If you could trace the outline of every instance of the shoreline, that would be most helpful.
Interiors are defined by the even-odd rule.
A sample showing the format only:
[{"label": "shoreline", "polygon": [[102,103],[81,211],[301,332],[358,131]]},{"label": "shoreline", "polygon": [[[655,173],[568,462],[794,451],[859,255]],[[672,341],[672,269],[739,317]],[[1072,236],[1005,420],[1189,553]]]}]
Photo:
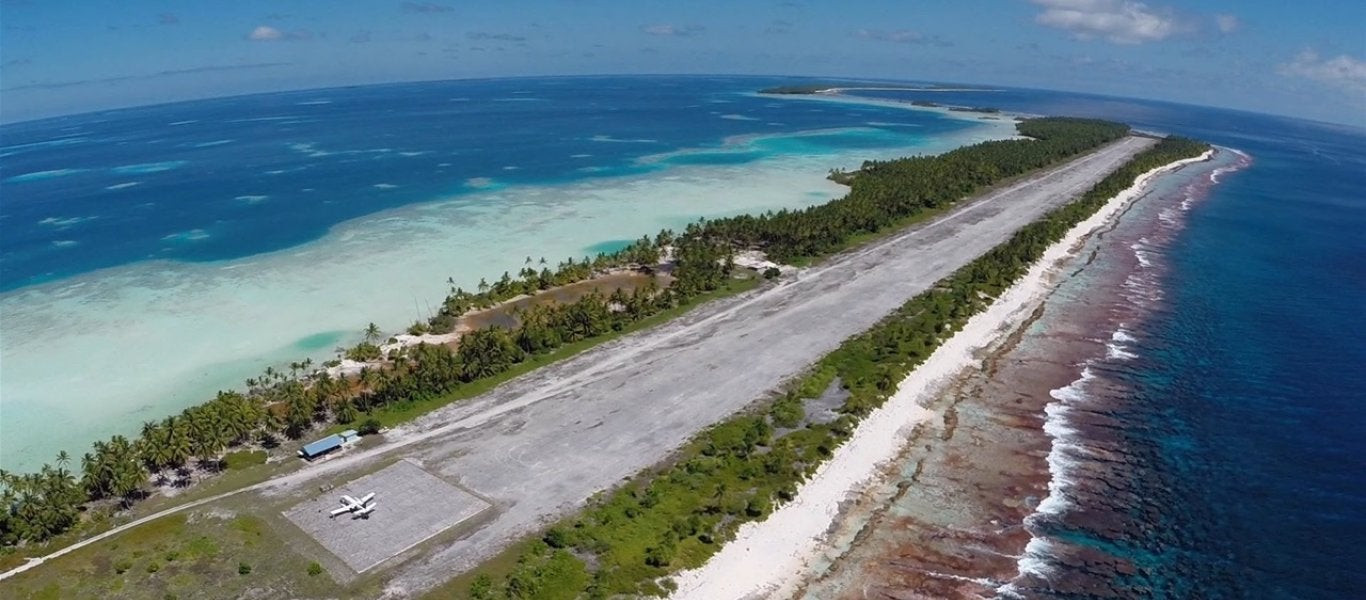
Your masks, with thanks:
[{"label": "shoreline", "polygon": [[[1114,146],[1104,147],[1093,156],[1074,159],[1073,161],[1055,170],[1039,175],[1040,181],[1051,182],[1053,186],[1064,185],[1057,180],[1068,181],[1074,181],[1079,177],[1089,180],[1098,177],[1098,173],[1109,171],[1113,166],[1107,167],[1103,170],[1093,173],[1083,174],[1087,167],[1094,167],[1097,160],[1107,165],[1118,161],[1146,146],[1147,142],[1135,139],[1129,139]],[[965,213],[969,211],[978,212],[985,210],[991,211],[989,207],[996,206],[994,214],[998,220],[1005,220],[1009,223],[1014,223],[1009,230],[1004,229],[992,232],[996,236],[1007,235],[1009,231],[1019,227],[1026,215],[1021,214],[1017,211],[1012,212],[999,207],[1005,205],[1000,202],[1002,195],[1022,186],[1027,182],[1014,184],[1013,188],[1004,190],[998,189],[991,191],[983,202],[965,210]],[[534,403],[544,398],[548,398],[550,393],[545,388],[545,384],[537,384],[533,382],[523,381],[523,383],[532,385],[536,397],[528,397],[524,394],[514,389],[503,389],[504,398],[511,394],[522,394],[514,404],[523,404],[528,401]],[[446,426],[439,427],[434,430],[423,428],[419,425],[415,424],[414,428],[410,428],[409,433],[415,433],[417,438],[426,439],[432,436],[440,435],[442,430],[448,430],[452,426],[456,426],[460,424],[451,423]],[[878,250],[891,242],[881,242],[873,245],[868,249],[863,251],[843,255],[848,259],[852,260],[863,259],[870,259],[876,255]],[[409,576],[405,576],[397,585],[408,585],[404,582],[416,579],[418,587],[425,588],[431,584],[422,578],[431,578],[423,569],[417,567]],[[493,479],[481,485],[479,489],[493,489],[507,482],[500,483],[499,477],[503,477],[504,470],[497,469],[482,471],[476,470]],[[561,412],[566,410],[577,411],[572,413],[576,416],[582,416],[578,407],[571,406],[566,408],[565,405],[537,403],[537,408],[542,411]],[[968,261],[978,252],[985,251],[984,248],[977,251],[945,247],[944,251],[949,255],[959,257],[958,259]],[[879,292],[874,289],[867,290],[874,293],[870,296],[880,298],[883,302],[895,299],[887,297],[889,293],[893,296],[899,295],[894,286],[888,286],[893,281],[888,281],[881,284],[885,290],[890,287],[894,290],[890,292],[884,291]],[[325,472],[333,472],[346,466],[338,465],[335,460],[326,465],[317,467],[315,475],[321,475]],[[271,483],[275,485],[291,485],[289,481],[301,481],[297,476],[305,474],[300,473],[289,476],[279,478]],[[503,453],[496,452],[484,458],[496,463],[505,460]],[[921,285],[931,285],[939,279],[926,274],[917,281],[922,281]],[[694,321],[693,325],[700,327],[714,320],[721,315],[717,314],[700,321]],[[824,286],[828,288],[832,286],[839,287],[835,281],[825,282],[825,283],[817,281],[809,284],[816,287]],[[1035,190],[1030,193],[1039,196],[1041,203],[1045,197],[1053,196],[1047,192]],[[641,380],[632,374],[625,375],[614,375],[614,377],[627,377],[625,381],[632,382]],[[880,308],[876,313],[869,313],[863,317],[870,319],[879,318],[883,313]],[[845,312],[840,320],[847,322],[855,313]],[[931,239],[928,243],[943,247],[943,241]],[[547,375],[542,373],[542,381],[547,376],[557,378],[563,377],[552,372]],[[941,265],[927,268],[936,273],[945,267]],[[464,407],[464,410],[456,411],[468,416],[471,411],[469,407]],[[1063,229],[1058,229],[1049,237],[1054,238],[1062,234]],[[830,272],[830,268],[823,268],[813,272],[815,274]],[[500,414],[506,409],[514,407],[506,406],[500,406],[496,412]],[[935,222],[939,224],[953,219],[953,217],[948,217]],[[579,381],[581,373],[576,373],[570,380]],[[405,445],[422,441],[419,439],[414,439],[400,445]],[[744,340],[749,334],[739,334],[737,339]],[[363,456],[351,456],[351,460],[361,460]],[[497,534],[484,530],[485,537]],[[602,379],[604,385],[612,385],[610,380]],[[754,300],[746,301],[743,306],[749,306]],[[698,364],[706,362],[693,360],[692,364]],[[428,451],[442,451],[441,448],[434,448]],[[373,455],[375,453],[368,451],[361,454]],[[1072,186],[1072,190],[1080,184],[1067,184]],[[501,437],[496,437],[497,432],[492,432],[496,439],[501,440]],[[803,282],[812,281],[808,278],[803,278]],[[373,448],[374,451],[381,451],[383,448]],[[750,397],[749,393],[740,395],[744,397]],[[520,478],[515,485],[522,485]],[[654,344],[649,348],[656,348],[659,344]],[[663,352],[673,352],[669,349],[664,349]],[[801,364],[810,364],[805,359]],[[798,285],[797,281],[788,285]],[[621,384],[612,389],[620,389]],[[456,550],[446,550],[447,554]],[[674,338],[675,334],[666,337]],[[818,311],[822,307],[814,307]],[[467,468],[461,472],[468,472]],[[845,338],[847,334],[839,337]],[[570,382],[573,386],[578,384]],[[468,428],[468,423],[463,424]],[[989,227],[987,224],[981,227]],[[1001,288],[995,288],[993,292]],[[768,389],[766,385],[761,387]],[[618,411],[612,411],[613,415]],[[841,438],[846,434],[840,434]],[[465,455],[468,459],[471,455]],[[598,470],[602,470],[599,465]],[[346,462],[344,458],[342,462]]]},{"label": "shoreline", "polygon": [[683,600],[752,596],[789,597],[799,591],[813,563],[829,550],[828,533],[837,522],[848,500],[876,485],[877,477],[913,438],[913,430],[936,415],[921,405],[977,359],[977,355],[1026,318],[1057,284],[1058,266],[1077,253],[1085,239],[1117,217],[1157,177],[1192,163],[1206,161],[1214,154],[1212,150],[1195,158],[1179,160],[1140,174],[1131,186],[1112,197],[1101,209],[1069,230],[1063,239],[1049,247],[1022,278],[1007,289],[984,311],[972,317],[965,326],[937,349],[901,383],[886,403],[860,422],[852,437],[800,487],[794,500],[773,512],[766,520],[742,525],[734,538],[701,567],[676,575],[677,591],[670,597]]},{"label": "shoreline", "polygon": [[[27,422],[43,414],[57,414],[74,425],[52,441],[17,437],[6,444],[5,467],[15,470],[35,470],[60,449],[76,452],[111,434],[133,435],[139,425],[211,399],[218,390],[243,390],[242,380],[304,358],[319,363],[334,358],[333,346],[354,344],[367,320],[398,334],[426,307],[445,297],[443,280],[455,272],[468,288],[482,276],[494,279],[503,268],[481,272],[479,265],[502,264],[511,271],[524,255],[580,256],[589,250],[555,220],[592,212],[590,224],[615,223],[598,237],[625,238],[667,227],[678,229],[695,218],[673,222],[682,212],[710,218],[813,205],[842,196],[848,189],[822,176],[830,166],[853,167],[866,158],[942,152],[1001,134],[984,122],[982,126],[881,151],[849,150],[820,155],[780,154],[742,165],[674,165],[646,174],[600,177],[562,185],[530,185],[480,191],[387,210],[334,225],[322,239],[301,246],[223,262],[187,263],[160,260],[106,269],[0,294],[0,305],[6,313],[5,374],[31,372],[7,382],[5,410],[15,422]],[[92,368],[67,380],[72,397],[87,397],[93,407],[56,403],[42,391],[55,357],[80,354]],[[449,238],[443,223],[511,229],[513,242],[482,243],[480,236]],[[629,202],[641,196],[671,199],[663,208],[633,211]],[[131,356],[108,347],[111,336],[136,341],[143,351]],[[163,373],[152,381],[120,379],[115,373],[127,371]],[[534,249],[514,241],[537,228],[546,232]],[[228,324],[245,319],[271,335],[262,337]],[[111,311],[94,315],[81,307],[97,301],[111,306]],[[338,281],[351,281],[356,292],[328,294]],[[249,312],[243,296],[272,310]],[[507,215],[492,215],[486,204],[504,204]],[[208,322],[202,337],[182,335]],[[738,189],[716,183],[739,179],[747,183]],[[303,345],[319,335],[325,339],[310,349]],[[118,313],[140,315],[138,320],[115,318]],[[300,262],[312,264],[311,272],[300,273]],[[406,223],[394,231],[389,224],[396,219]],[[492,253],[509,247],[499,260]]]}]

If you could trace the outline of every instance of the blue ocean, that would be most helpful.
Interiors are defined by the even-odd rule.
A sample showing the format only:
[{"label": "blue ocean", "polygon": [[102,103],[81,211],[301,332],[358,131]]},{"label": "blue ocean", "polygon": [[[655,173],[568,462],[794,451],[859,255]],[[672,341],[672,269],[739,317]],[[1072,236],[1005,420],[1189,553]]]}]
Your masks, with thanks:
[{"label": "blue ocean", "polygon": [[[462,285],[521,266],[523,256],[585,254],[644,233],[708,216],[822,202],[839,193],[823,179],[825,169],[1001,136],[989,122],[894,107],[754,96],[754,89],[806,81],[780,78],[610,77],[437,82],[248,96],[88,114],[0,126],[0,302],[5,310],[0,461],[29,468],[63,447],[78,455],[82,444],[179,409],[270,364],[318,354],[356,338],[368,318],[399,329],[445,291],[447,275]],[[1117,540],[1077,526],[1054,532],[1072,543],[1150,566],[1137,574],[1088,573],[1084,565],[1061,565],[1076,578],[1108,577],[1105,588],[1155,598],[1351,598],[1366,590],[1366,406],[1366,131],[1233,111],[1075,94],[1006,89],[987,92],[858,92],[867,97],[1001,108],[1026,113],[1105,117],[1155,131],[1187,135],[1246,152],[1253,162],[1214,186],[1161,259],[1168,270],[1163,306],[1134,332],[1136,361],[1118,375],[1129,392],[1126,410],[1115,413],[1142,464],[1132,465],[1145,498],[1144,526]],[[166,375],[163,383],[116,379],[127,372]],[[1040,597],[1093,598],[1096,593],[1035,590]]]},{"label": "blue ocean", "polygon": [[[1105,404],[1104,422],[1081,432],[1122,448],[1118,479],[1101,482],[1067,514],[1042,527],[1049,538],[1068,549],[1050,568],[1049,582],[1027,587],[1022,596],[1044,598],[1226,598],[1337,599],[1362,597],[1366,577],[1366,377],[1366,132],[1348,127],[1231,111],[1107,97],[1024,90],[974,93],[857,92],[872,97],[921,100],[1032,113],[1092,116],[1124,121],[1144,129],[1199,138],[1250,155],[1250,164],[1222,175],[1190,205],[1173,240],[1141,258],[1162,263],[1161,288],[1145,292],[1155,309],[1126,334],[1125,360],[1099,361],[1092,368]],[[1129,498],[1131,502],[1109,505],[1104,498]],[[1108,567],[1111,563],[1133,566],[1118,573]]]},{"label": "blue ocean", "polygon": [[468,288],[518,270],[532,257],[554,262],[608,251],[665,228],[679,229],[700,218],[803,207],[840,196],[844,188],[825,179],[830,169],[1013,135],[1009,121],[815,98],[758,96],[755,92],[782,79],[719,77],[579,77],[431,82],[254,95],[116,110],[0,126],[0,364],[4,469],[34,468],[63,449],[78,455],[95,439],[126,432],[235,387],[264,370],[307,359],[317,365],[359,340],[368,322],[391,334],[429,316],[453,285]]},{"label": "blue ocean", "polygon": [[[387,85],[235,97],[110,111],[7,125],[0,129],[0,220],[7,233],[0,240],[0,291],[146,260],[211,261],[240,258],[296,246],[322,237],[333,225],[391,208],[456,196],[495,186],[554,183],[643,173],[686,164],[745,164],[776,154],[904,147],[971,126],[969,122],[874,106],[833,106],[750,94],[781,80],[749,78],[516,78],[512,79]],[[734,136],[807,134],[718,152]]]}]

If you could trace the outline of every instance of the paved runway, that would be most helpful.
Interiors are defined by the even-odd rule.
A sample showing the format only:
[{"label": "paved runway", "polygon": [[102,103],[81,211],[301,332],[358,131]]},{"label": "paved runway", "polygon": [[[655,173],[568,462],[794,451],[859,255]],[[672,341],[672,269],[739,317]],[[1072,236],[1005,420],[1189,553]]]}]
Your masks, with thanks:
[{"label": "paved runway", "polygon": [[499,505],[496,517],[472,534],[399,566],[389,584],[391,593],[413,595],[477,565],[509,544],[582,505],[587,498],[660,461],[699,430],[728,416],[768,393],[853,335],[865,330],[913,296],[1004,240],[1020,227],[1081,194],[1155,140],[1130,137],[1061,166],[985,194],[942,217],[806,269],[777,286],[709,305],[657,328],[628,336],[505,384],[484,396],[437,411],[389,436],[395,442],[385,448],[344,456],[313,469],[276,480],[277,494],[321,475],[334,475],[347,468],[373,463],[376,455],[413,456]]}]

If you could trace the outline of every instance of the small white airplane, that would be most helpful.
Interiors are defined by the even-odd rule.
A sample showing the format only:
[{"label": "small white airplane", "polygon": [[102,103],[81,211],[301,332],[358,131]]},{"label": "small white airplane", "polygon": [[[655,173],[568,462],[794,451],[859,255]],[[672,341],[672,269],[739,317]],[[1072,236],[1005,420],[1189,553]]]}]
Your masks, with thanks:
[{"label": "small white airplane", "polygon": [[333,518],[343,514],[351,513],[355,517],[366,517],[376,509],[377,504],[372,502],[376,494],[372,492],[359,499],[353,497],[349,495],[343,495],[340,500],[342,506],[331,511],[329,516]]}]

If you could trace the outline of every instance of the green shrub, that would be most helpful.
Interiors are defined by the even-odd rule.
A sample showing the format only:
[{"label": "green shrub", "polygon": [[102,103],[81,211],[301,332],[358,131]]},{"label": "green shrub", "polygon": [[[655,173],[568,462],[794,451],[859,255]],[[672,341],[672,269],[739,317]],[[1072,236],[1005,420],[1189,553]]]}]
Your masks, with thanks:
[{"label": "green shrub", "polygon": [[379,346],[369,342],[361,342],[352,348],[346,351],[346,358],[357,361],[363,362],[377,360],[382,356]]},{"label": "green shrub", "polygon": [[252,571],[252,567],[248,563],[244,562],[239,562],[238,571],[239,575],[249,575]]},{"label": "green shrub", "polygon": [[150,574],[157,573],[160,569],[160,565],[157,561],[153,560],[146,565],[146,572]]},{"label": "green shrub", "polygon": [[481,573],[472,582],[469,589],[469,595],[472,600],[487,600],[493,598],[493,582],[490,576],[485,573]]},{"label": "green shrub", "polygon": [[358,433],[363,436],[378,434],[382,427],[380,421],[374,418],[367,418],[358,428]]},{"label": "green shrub", "polygon": [[564,548],[570,545],[569,535],[562,527],[553,527],[548,530],[543,539],[547,545],[553,548]]},{"label": "green shrub", "polygon": [[802,398],[794,393],[788,393],[774,403],[770,410],[770,415],[774,426],[784,428],[796,428],[805,417],[805,408]]},{"label": "green shrub", "polygon": [[319,563],[315,561],[310,563],[307,569],[308,575],[313,576],[317,576],[323,572],[323,567]]},{"label": "green shrub", "polygon": [[125,573],[131,569],[133,565],[133,561],[128,558],[123,558],[114,563],[114,569],[117,574],[121,574]]}]

